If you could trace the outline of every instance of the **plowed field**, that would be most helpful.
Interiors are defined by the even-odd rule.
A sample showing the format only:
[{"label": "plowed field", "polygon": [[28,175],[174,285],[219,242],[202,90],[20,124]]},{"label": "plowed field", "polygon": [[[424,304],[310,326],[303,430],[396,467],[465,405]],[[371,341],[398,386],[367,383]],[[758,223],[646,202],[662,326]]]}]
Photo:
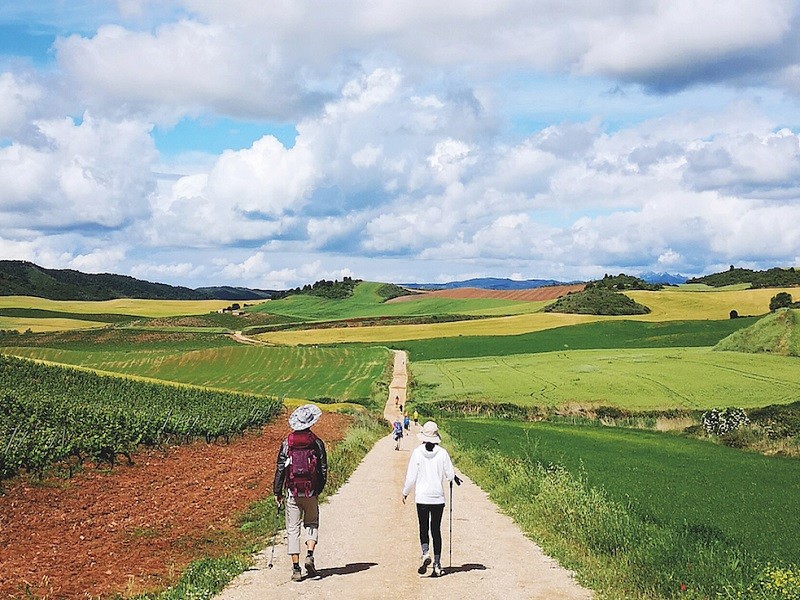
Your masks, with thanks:
[{"label": "plowed field", "polygon": [[[274,423],[225,445],[199,442],[162,450],[144,450],[135,456],[133,466],[121,465],[109,473],[91,469],[68,480],[53,477],[40,483],[22,478],[5,483],[0,507],[0,599],[25,598],[26,589],[37,596],[52,599],[73,599],[143,591],[169,584],[192,559],[223,552],[223,538],[236,529],[236,517],[254,501],[271,494],[277,448],[289,431],[285,413]],[[344,415],[325,413],[313,430],[327,443],[342,439],[350,419]]]},{"label": "plowed field", "polygon": [[[570,292],[582,291],[586,284],[581,284],[550,286],[521,290],[491,290],[475,288],[462,288],[425,292],[423,296],[427,298],[434,297],[453,299],[499,299],[517,301],[540,301],[553,300]],[[413,301],[421,296],[415,295],[397,297],[390,302],[396,302]]]}]

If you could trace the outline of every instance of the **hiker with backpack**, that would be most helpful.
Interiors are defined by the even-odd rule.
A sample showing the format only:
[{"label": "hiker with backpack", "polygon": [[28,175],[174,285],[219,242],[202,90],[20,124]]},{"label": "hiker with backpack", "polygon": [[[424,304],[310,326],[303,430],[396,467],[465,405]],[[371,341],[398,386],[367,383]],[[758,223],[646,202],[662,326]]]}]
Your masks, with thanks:
[{"label": "hiker with backpack", "polygon": [[393,422],[392,438],[395,442],[395,450],[400,450],[400,440],[404,437],[403,430],[402,422],[398,419]]},{"label": "hiker with backpack", "polygon": [[306,534],[307,555],[304,562],[308,578],[316,576],[317,572],[314,560],[314,550],[318,540],[319,516],[319,505],[318,498],[326,483],[328,471],[327,456],[324,443],[310,429],[318,420],[322,414],[321,410],[313,404],[306,404],[294,410],[288,420],[292,431],[282,443],[277,457],[273,491],[279,508],[285,504],[285,519],[288,543],[288,550],[292,563],[292,581],[299,581],[303,579],[300,564],[301,521]]},{"label": "hiker with backpack", "polygon": [[441,440],[436,422],[426,421],[417,436],[422,443],[413,452],[409,461],[402,496],[403,504],[414,487],[419,528],[421,551],[421,563],[417,573],[424,575],[431,563],[430,538],[433,542],[433,567],[431,576],[437,577],[442,575],[441,560],[442,543],[441,530],[441,522],[445,505],[444,480],[460,484],[460,480],[456,475],[451,459],[447,451],[440,446]]}]

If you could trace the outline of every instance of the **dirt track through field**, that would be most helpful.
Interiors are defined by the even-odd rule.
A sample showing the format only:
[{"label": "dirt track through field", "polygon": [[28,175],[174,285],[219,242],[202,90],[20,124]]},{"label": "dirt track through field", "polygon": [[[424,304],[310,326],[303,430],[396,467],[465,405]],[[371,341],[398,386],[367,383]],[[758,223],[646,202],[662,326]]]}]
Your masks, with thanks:
[{"label": "dirt track through field", "polygon": [[[298,582],[290,581],[291,569],[284,539],[280,539],[274,550],[274,568],[268,569],[272,549],[268,546],[258,555],[255,566],[232,582],[216,600],[259,600],[263,598],[370,599],[385,597],[461,600],[468,598],[497,599],[580,599],[593,597],[591,592],[579,586],[567,571],[542,553],[540,548],[523,535],[511,519],[500,513],[484,492],[465,476],[463,484],[454,488],[452,508],[452,568],[450,560],[450,506],[446,507],[442,527],[444,577],[434,578],[418,575],[419,544],[415,509],[411,497],[405,505],[401,502],[401,490],[410,453],[417,444],[416,434],[420,428],[412,423],[410,434],[402,440],[400,451],[396,451],[388,432],[367,455],[345,485],[320,508],[319,544],[315,552],[319,577]],[[386,419],[392,422],[398,415],[397,402],[404,404],[406,397],[406,358],[404,352],[396,352],[394,376],[385,410]]]}]

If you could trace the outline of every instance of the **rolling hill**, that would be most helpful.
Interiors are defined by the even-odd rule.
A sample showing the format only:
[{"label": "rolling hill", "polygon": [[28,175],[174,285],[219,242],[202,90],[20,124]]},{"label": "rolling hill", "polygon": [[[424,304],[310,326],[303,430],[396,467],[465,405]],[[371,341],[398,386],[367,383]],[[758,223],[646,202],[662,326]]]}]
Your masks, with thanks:
[{"label": "rolling hill", "polygon": [[31,296],[54,300],[73,300],[102,301],[123,298],[166,300],[253,300],[270,298],[274,292],[270,291],[228,286],[206,287],[196,289],[146,281],[123,275],[111,274],[89,274],[69,269],[47,269],[27,261],[7,260],[0,260],[0,296]]}]

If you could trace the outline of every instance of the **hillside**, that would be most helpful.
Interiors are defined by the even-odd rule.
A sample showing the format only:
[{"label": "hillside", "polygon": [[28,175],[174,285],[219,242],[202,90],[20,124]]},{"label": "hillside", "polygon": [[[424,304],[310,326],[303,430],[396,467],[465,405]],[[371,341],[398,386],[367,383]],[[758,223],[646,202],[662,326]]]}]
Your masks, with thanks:
[{"label": "hillside", "polygon": [[794,309],[779,309],[761,319],[749,327],[735,332],[723,339],[715,345],[714,350],[753,353],[768,353],[789,356],[800,357],[800,310]]},{"label": "hillside", "polygon": [[629,297],[605,287],[587,287],[584,291],[568,294],[560,298],[553,303],[544,308],[544,312],[551,312],[575,314],[607,315],[607,316],[647,314],[651,311],[648,307],[636,302]]},{"label": "hillside", "polygon": [[800,272],[793,267],[786,269],[775,267],[762,272],[743,268],[736,268],[731,264],[730,270],[701,277],[689,279],[686,283],[693,284],[699,283],[714,287],[720,287],[745,283],[750,284],[752,288],[780,287],[800,286]]},{"label": "hillside", "polygon": [[123,275],[111,274],[87,274],[79,271],[67,269],[46,269],[28,261],[0,260],[0,296],[31,296],[54,300],[67,300],[102,301],[123,298],[166,300],[254,300],[270,298],[276,292],[265,290],[255,290],[246,288],[222,286],[193,289],[165,284],[150,282]]}]

